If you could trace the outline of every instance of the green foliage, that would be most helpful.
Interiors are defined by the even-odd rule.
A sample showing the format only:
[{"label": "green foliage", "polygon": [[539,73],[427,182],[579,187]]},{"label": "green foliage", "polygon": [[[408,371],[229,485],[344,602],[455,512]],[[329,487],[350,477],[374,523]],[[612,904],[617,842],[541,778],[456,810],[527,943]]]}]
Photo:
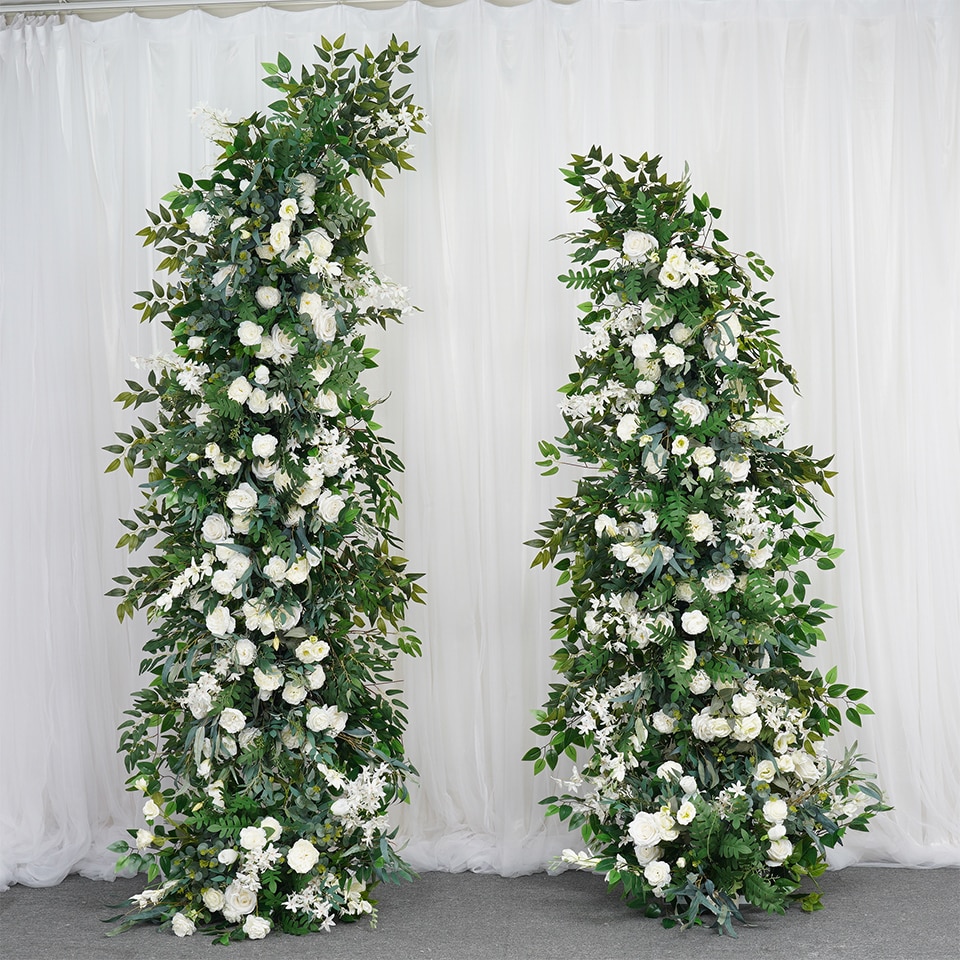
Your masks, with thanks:
[{"label": "green foliage", "polygon": [[770,299],[759,287],[773,272],[757,254],[728,251],[711,200],[691,193],[687,175],[673,183],[660,170],[660,158],[622,159],[623,176],[610,156],[595,148],[562,171],[576,193],[570,206],[591,216],[587,228],[568,235],[574,265],[560,280],[590,295],[578,308],[586,340],[562,393],[566,434],[539,444],[544,476],[566,461],[585,468],[574,495],[560,499],[531,542],[534,567],[552,565],[569,593],[554,613],[555,668],[560,674],[533,729],[541,743],[524,755],[538,773],[567,754],[577,770],[546,810],[582,829],[588,850],[575,864],[602,872],[631,904],[666,914],[666,923],[707,923],[731,934],[739,896],[773,913],[782,911],[804,877],[819,873],[825,849],[887,807],[862,770],[855,747],[834,762],[825,745],[845,717],[856,725],[870,710],[860,700],[866,693],[802,665],[821,639],[830,606],[807,596],[811,581],[805,562],[830,570],[841,551],[821,531],[813,487],[829,492],[829,459],[816,459],[810,447],[787,449],[776,385],[797,386],[794,370],[781,358]]},{"label": "green foliage", "polygon": [[137,413],[136,424],[117,435],[108,472],[122,467],[141,481],[142,498],[117,545],[141,557],[114,581],[120,620],[144,609],[153,629],[139,670],[147,678],[119,730],[131,786],[144,792],[148,825],[117,850],[152,881],[120,928],[145,920],[173,921],[177,934],[205,926],[224,943],[275,928],[300,934],[372,912],[368,893],[377,882],[410,874],[391,846],[385,812],[391,802],[407,798],[406,779],[413,771],[403,752],[404,710],[391,670],[398,653],[420,654],[420,640],[403,622],[407,603],[421,600],[420,575],[408,571],[392,529],[401,499],[390,479],[403,465],[381,437],[361,375],[376,364],[361,328],[397,321],[409,307],[401,287],[379,278],[363,259],[373,210],[351,187],[361,177],[380,192],[390,169],[410,169],[407,136],[422,131],[423,113],[393,78],[410,72],[416,52],[394,38],[381,53],[347,49],[342,38],[316,47],[318,63],[297,73],[284,55],[264,67],[280,98],[264,113],[233,122],[207,111],[207,131],[222,153],[205,179],[184,174],[138,235],[160,255],[160,279],[138,294],[142,321],[160,320],[170,332],[173,352],[150,362],[143,384],[131,380],[115,400]]}]

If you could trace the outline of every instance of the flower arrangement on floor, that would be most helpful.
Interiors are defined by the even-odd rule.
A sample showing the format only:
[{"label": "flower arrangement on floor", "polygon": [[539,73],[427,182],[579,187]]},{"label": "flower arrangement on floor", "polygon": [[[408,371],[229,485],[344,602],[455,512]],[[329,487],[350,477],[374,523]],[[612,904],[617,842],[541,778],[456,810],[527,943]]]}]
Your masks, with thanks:
[{"label": "flower arrangement on floor", "polygon": [[581,829],[587,852],[565,851],[565,862],[602,873],[630,902],[671,925],[708,922],[729,933],[741,898],[770,912],[782,912],[794,896],[810,911],[820,908],[819,894],[800,891],[801,879],[824,871],[824,850],[886,808],[854,749],[832,760],[825,745],[845,716],[859,726],[866,693],[804,666],[831,608],[808,594],[807,560],[830,570],[840,550],[816,528],[822,520],[808,486],[828,488],[828,460],[815,460],[809,447],[789,451],[774,387],[782,377],[795,387],[794,371],[780,357],[769,299],[753,285],[771,274],[761,257],[746,253],[747,270],[726,247],[708,196],[690,196],[688,178],[671,184],[658,170],[660,158],[624,159],[626,177],[596,147],[563,173],[578,192],[573,211],[591,213],[592,227],[571,235],[577,267],[560,278],[567,286],[590,290],[579,323],[589,336],[562,394],[567,431],[556,443],[539,443],[547,475],[567,456],[586,469],[574,497],[561,499],[530,545],[539,550],[533,565],[552,563],[570,589],[554,620],[555,669],[561,673],[533,730],[545,741],[525,754],[536,772],[556,768],[564,754],[577,763],[546,811]]},{"label": "flower arrangement on floor", "polygon": [[405,606],[424,592],[399,556],[391,529],[400,499],[389,477],[403,466],[381,437],[361,375],[376,364],[361,327],[398,320],[409,307],[403,288],[379,278],[363,258],[372,208],[351,190],[350,180],[361,176],[381,192],[387,166],[411,169],[404,144],[425,120],[406,87],[393,88],[394,73],[409,74],[416,52],[394,38],[380,54],[344,49],[343,38],[316,48],[319,63],[296,78],[282,53],[264,81],[282,95],[268,110],[234,123],[207,109],[207,133],[223,151],[209,176],[195,181],[186,174],[140,235],[165,255],[157,269],[173,275],[140,295],[143,320],[161,319],[172,333],[173,354],[151,361],[147,386],[131,381],[117,401],[158,410],[154,421],[144,417],[107,450],[118,455],[110,465],[146,477],[142,503],[119,543],[132,551],[152,543],[149,562],[116,579],[119,619],[145,608],[153,630],[140,671],[153,679],[136,694],[120,735],[131,787],[143,791],[146,826],[111,848],[150,878],[147,890],[131,899],[138,909],[118,916],[121,930],[143,920],[169,922],[179,937],[207,928],[223,941],[263,937],[274,927],[297,935],[374,913],[370,892],[377,882],[411,877],[391,845],[386,815],[390,802],[407,798],[403,703],[390,675],[397,653],[419,654],[420,640],[403,623]]}]

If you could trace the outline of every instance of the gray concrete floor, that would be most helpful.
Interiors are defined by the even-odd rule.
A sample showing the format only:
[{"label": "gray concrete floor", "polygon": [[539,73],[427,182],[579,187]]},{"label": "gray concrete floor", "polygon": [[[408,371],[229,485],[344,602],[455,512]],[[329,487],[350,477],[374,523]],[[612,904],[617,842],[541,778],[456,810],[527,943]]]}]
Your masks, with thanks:
[{"label": "gray concrete floor", "polygon": [[40,959],[314,959],[711,959],[957,959],[960,955],[960,869],[919,870],[859,867],[828,873],[820,880],[826,909],[811,915],[792,908],[784,917],[749,909],[750,926],[741,928],[735,940],[699,928],[666,930],[658,923],[627,909],[595,875],[571,871],[557,876],[541,874],[511,879],[468,873],[425,873],[412,885],[380,887],[378,928],[371,928],[368,922],[337,926],[331,933],[296,937],[273,933],[261,941],[247,941],[224,948],[199,934],[178,940],[170,930],[143,926],[109,939],[104,919],[115,913],[108,906],[141,889],[142,879],[103,883],[72,876],[56,887],[39,889],[15,886],[0,895],[0,957],[7,960]]}]

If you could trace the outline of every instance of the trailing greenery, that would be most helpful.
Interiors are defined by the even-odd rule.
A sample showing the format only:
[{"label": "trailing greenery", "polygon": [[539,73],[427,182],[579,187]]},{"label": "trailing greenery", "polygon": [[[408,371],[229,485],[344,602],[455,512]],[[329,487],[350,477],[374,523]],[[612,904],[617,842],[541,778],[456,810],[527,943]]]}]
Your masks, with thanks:
[{"label": "trailing greenery", "polygon": [[397,653],[419,654],[420,640],[403,622],[406,605],[424,592],[399,555],[392,527],[400,498],[389,477],[403,465],[379,433],[362,375],[376,363],[361,328],[397,320],[409,307],[403,289],[378,277],[363,259],[372,209],[351,187],[359,177],[381,191],[390,167],[410,170],[407,135],[422,130],[423,113],[393,77],[410,73],[415,52],[395,39],[379,54],[345,49],[342,38],[315,48],[319,62],[296,77],[282,53],[264,81],[280,95],[268,110],[234,122],[209,109],[200,113],[221,154],[208,177],[183,175],[139,235],[160,254],[163,277],[139,295],[143,321],[159,319],[170,331],[173,353],[145,362],[150,374],[116,398],[140,413],[129,432],[118,432],[110,466],[144,478],[142,499],[118,544],[132,552],[147,548],[146,562],[114,580],[120,620],[144,609],[153,629],[140,668],[150,683],[135,695],[119,738],[133,788],[144,792],[146,826],[112,848],[151,879],[147,889],[130,900],[138,909],[119,916],[120,930],[141,921],[169,921],[181,937],[201,926],[222,940],[263,937],[274,927],[296,935],[371,913],[374,884],[412,876],[392,846],[385,814],[391,801],[407,799],[406,778],[412,771],[403,751],[404,705],[390,672]]},{"label": "trailing greenery", "polygon": [[616,171],[613,158],[596,147],[563,172],[577,194],[572,209],[590,214],[590,228],[569,235],[575,267],[560,280],[590,293],[579,323],[589,337],[564,388],[565,435],[540,445],[545,476],[569,461],[584,469],[574,496],[560,499],[533,541],[536,565],[554,565],[568,590],[553,621],[556,672],[561,673],[533,730],[543,741],[525,755],[537,772],[557,769],[564,755],[576,763],[561,795],[547,798],[548,811],[580,829],[588,850],[563,854],[567,862],[605,874],[609,886],[620,886],[628,902],[672,923],[710,923],[731,934],[741,898],[770,912],[781,912],[798,895],[805,909],[819,909],[819,894],[800,890],[802,878],[823,872],[825,851],[886,807],[854,748],[835,760],[825,746],[845,717],[858,726],[869,710],[862,691],[807,666],[831,607],[808,594],[807,561],[831,570],[840,551],[823,532],[812,488],[829,491],[829,460],[815,459],[811,448],[787,449],[775,387],[783,380],[796,386],[794,371],[780,356],[770,298],[755,286],[772,275],[759,255],[730,253],[708,196],[691,194],[687,176],[672,183],[659,170],[660,158],[623,159],[626,175]]}]

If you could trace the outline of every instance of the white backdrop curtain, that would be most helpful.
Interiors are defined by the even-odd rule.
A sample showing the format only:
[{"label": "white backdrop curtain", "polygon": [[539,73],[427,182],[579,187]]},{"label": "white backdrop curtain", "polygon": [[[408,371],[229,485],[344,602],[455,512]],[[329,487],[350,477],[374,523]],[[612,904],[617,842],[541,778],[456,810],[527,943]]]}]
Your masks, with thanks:
[{"label": "white backdrop curtain", "polygon": [[108,842],[137,821],[139,800],[125,793],[115,728],[136,681],[143,622],[118,626],[103,592],[126,563],[113,544],[137,494],[122,473],[104,477],[105,445],[127,420],[111,399],[134,372],[129,358],[161,348],[163,333],[136,322],[133,291],[147,287],[155,260],[134,235],[180,171],[196,173],[213,155],[186,114],[199,101],[243,115],[271,101],[258,65],[278,52],[308,63],[321,34],[377,48],[393,33],[422,47],[413,84],[433,124],[414,144],[417,169],[389,183],[372,240],[376,263],[408,287],[422,313],[384,337],[376,388],[393,392],[381,415],[407,464],[402,534],[413,567],[425,571],[430,604],[411,616],[424,638],[424,658],[401,665],[411,720],[406,745],[422,776],[411,803],[396,813],[410,862],[422,868],[523,873],[543,868],[572,838],[541,818],[550,779],[534,778],[519,757],[535,740],[527,730],[550,681],[549,610],[558,596],[551,573],[529,571],[528,539],[565,483],[536,475],[536,442],[561,431],[557,395],[579,343],[574,294],[555,281],[567,264],[564,245],[550,239],[582,223],[568,213],[559,166],[597,142],[616,154],[662,154],[673,176],[689,161],[697,191],[708,190],[735,248],[758,250],[771,262],[786,357],[797,366],[805,396],[788,402],[795,440],[837,457],[836,501],[825,507],[846,554],[818,591],[838,608],[819,662],[866,689],[877,713],[858,734],[895,808],[833,859],[923,866],[960,864],[958,589],[960,426],[957,340],[960,281],[960,8],[951,0],[583,0],[568,6],[537,0],[513,8],[469,0],[446,8],[408,2],[392,9],[257,10],[222,19],[195,10],[168,19],[20,20],[0,30],[0,422],[2,426],[2,697],[0,701],[0,883],[54,884],[70,871],[109,876]]}]

